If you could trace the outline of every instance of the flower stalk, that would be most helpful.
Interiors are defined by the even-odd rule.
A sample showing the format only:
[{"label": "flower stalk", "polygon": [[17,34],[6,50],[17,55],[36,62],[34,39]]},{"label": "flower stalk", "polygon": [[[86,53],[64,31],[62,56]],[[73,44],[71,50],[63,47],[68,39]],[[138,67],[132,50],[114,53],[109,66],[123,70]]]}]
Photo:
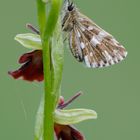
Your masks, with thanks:
[{"label": "flower stalk", "polygon": [[52,62],[52,51],[54,46],[52,41],[51,38],[53,38],[53,33],[55,30],[55,29],[58,19],[61,6],[61,0],[51,0],[51,4],[50,7],[49,12],[50,13],[46,14],[46,3],[45,3],[41,0],[37,0],[38,14],[38,19],[40,30],[41,39],[42,43],[43,51],[43,59],[44,85],[45,94],[44,99],[44,111],[43,130],[43,140],[53,140],[54,134],[54,121],[53,117],[56,105],[56,101],[58,97],[59,96],[55,94],[60,94],[57,92],[53,93],[54,89],[52,88],[56,87],[52,84],[54,83],[53,66],[54,64]]}]

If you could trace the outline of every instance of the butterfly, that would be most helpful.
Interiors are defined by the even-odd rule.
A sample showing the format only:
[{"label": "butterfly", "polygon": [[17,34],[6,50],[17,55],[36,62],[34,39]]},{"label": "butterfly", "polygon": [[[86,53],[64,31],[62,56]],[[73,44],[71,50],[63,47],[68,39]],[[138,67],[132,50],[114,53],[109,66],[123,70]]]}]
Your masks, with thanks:
[{"label": "butterfly", "polygon": [[67,33],[68,33],[68,37],[70,49],[73,55],[79,62],[83,62],[85,63],[87,67],[94,68],[99,68],[109,66],[117,63],[121,61],[127,56],[127,52],[125,48],[110,34],[101,28],[90,19],[79,11],[76,7],[74,3],[69,0],[65,0],[64,5],[64,9],[63,7],[64,14],[62,18],[62,30]]}]

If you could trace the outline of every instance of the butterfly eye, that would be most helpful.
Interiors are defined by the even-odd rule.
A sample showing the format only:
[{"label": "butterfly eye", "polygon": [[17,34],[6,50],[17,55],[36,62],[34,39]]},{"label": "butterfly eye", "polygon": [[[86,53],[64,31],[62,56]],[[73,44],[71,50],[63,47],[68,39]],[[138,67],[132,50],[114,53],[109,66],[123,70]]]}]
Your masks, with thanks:
[{"label": "butterfly eye", "polygon": [[72,11],[74,8],[74,6],[72,2],[68,7],[68,11]]}]

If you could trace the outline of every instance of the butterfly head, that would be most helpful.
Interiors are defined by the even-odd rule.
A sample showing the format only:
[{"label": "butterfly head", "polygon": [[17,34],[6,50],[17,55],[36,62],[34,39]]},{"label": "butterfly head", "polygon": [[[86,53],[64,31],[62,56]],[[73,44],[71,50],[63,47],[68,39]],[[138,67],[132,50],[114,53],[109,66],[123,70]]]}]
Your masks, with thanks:
[{"label": "butterfly head", "polygon": [[73,2],[71,2],[69,3],[68,4],[67,10],[70,12],[73,11],[75,7]]},{"label": "butterfly head", "polygon": [[73,25],[75,21],[76,17],[75,19],[76,14],[76,10],[75,6],[73,2],[69,0],[65,0],[64,4],[64,8],[62,9],[64,9],[62,21],[62,27],[63,31],[71,31],[73,29]]}]

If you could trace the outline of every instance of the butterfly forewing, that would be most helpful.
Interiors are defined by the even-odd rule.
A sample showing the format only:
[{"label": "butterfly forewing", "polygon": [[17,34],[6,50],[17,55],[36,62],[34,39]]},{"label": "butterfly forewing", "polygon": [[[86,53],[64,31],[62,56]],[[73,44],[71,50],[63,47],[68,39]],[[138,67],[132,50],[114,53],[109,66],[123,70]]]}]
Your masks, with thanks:
[{"label": "butterfly forewing", "polygon": [[124,47],[111,35],[107,32],[105,31],[97,25],[91,20],[87,17],[79,12],[76,8],[72,9],[71,10],[71,11],[68,10],[63,20],[63,25],[64,29],[63,30],[68,32],[69,34],[69,42],[71,51],[75,58],[79,61],[81,61],[85,63],[87,67],[91,67],[95,68],[107,66],[117,63],[122,60],[126,57],[127,53]]}]

